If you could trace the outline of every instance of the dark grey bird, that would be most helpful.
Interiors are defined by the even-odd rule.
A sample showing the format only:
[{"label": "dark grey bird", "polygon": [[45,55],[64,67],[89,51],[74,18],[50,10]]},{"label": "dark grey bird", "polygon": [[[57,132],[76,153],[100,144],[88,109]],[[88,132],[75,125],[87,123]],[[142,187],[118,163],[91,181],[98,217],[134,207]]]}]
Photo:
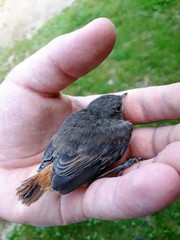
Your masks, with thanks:
[{"label": "dark grey bird", "polygon": [[122,114],[123,110],[123,102],[127,93],[120,95],[104,95],[94,100],[85,108],[68,116],[64,121],[53,138],[51,142],[45,151],[37,174],[30,178],[25,180],[17,190],[17,195],[23,204],[30,205],[41,197],[43,193],[49,189],[55,190],[62,195],[70,193],[85,183],[90,183],[99,178],[102,178],[115,171],[119,171],[130,166],[135,162],[142,160],[141,158],[133,158],[128,160],[124,163],[110,170],[106,170],[106,168],[122,158],[129,144],[133,130],[133,126],[129,121],[125,121]]}]

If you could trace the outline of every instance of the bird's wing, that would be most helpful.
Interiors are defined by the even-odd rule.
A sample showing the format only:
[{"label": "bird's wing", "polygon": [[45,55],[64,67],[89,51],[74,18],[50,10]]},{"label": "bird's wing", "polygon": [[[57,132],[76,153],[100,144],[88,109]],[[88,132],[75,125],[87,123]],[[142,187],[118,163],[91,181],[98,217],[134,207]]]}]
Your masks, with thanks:
[{"label": "bird's wing", "polygon": [[79,151],[77,151],[75,155],[71,156],[67,154],[57,156],[54,161],[54,165],[53,169],[57,175],[66,176],[77,176],[82,174],[80,173],[87,171],[91,171],[92,168],[96,173],[98,172],[107,166],[118,160],[122,157],[126,150],[128,146],[129,140],[126,140],[122,141],[121,139],[121,143],[117,142],[111,143],[105,145],[99,146],[99,147],[98,151],[88,152],[83,150],[83,148]]},{"label": "bird's wing", "polygon": [[125,122],[125,127],[117,124],[107,125],[100,125],[94,132],[93,129],[84,129],[78,128],[78,131],[73,131],[75,130],[68,131],[68,136],[62,132],[54,138],[53,146],[56,148],[53,154],[54,155],[53,170],[55,174],[52,180],[52,189],[60,192],[60,194],[66,194],[76,189],[83,184],[94,180],[99,175],[101,170],[121,158],[125,152],[128,146],[129,142],[131,136],[132,128],[131,124]]},{"label": "bird's wing", "polygon": [[120,159],[124,153],[127,148],[129,141],[127,141],[122,144],[115,143],[106,145],[103,150],[92,154],[85,152],[82,150],[78,153],[72,156],[64,155],[59,155],[55,160],[53,164],[53,170],[55,174],[52,180],[52,189],[59,191],[63,195],[72,192],[83,184],[92,181],[98,177],[100,171],[112,163]]}]

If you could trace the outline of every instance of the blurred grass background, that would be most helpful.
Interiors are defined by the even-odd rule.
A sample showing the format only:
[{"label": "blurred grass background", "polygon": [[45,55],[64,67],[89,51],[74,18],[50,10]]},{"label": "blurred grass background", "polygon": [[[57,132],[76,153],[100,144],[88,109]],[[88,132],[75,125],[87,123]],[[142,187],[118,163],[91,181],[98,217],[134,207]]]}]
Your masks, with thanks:
[{"label": "blurred grass background", "polygon": [[[49,21],[35,34],[31,40],[27,39],[15,43],[11,48],[0,48],[0,80],[3,80],[9,71],[17,64],[27,57],[35,52],[55,37],[61,34],[72,31],[83,26],[95,18],[100,17],[109,17],[115,25],[117,30],[117,41],[114,49],[108,58],[96,69],[67,88],[64,92],[68,94],[77,95],[86,95],[96,93],[105,93],[153,85],[159,85],[179,82],[180,72],[179,66],[180,60],[180,46],[179,42],[180,38],[180,1],[176,0],[153,0],[149,1],[143,0],[125,0],[113,1],[77,0],[75,4],[67,9],[62,13]],[[114,240],[118,239],[131,240],[138,236],[142,236],[146,239],[162,240],[170,239],[175,240],[180,239],[180,201],[178,201],[170,207],[158,213],[142,218],[130,220],[111,221],[90,220],[86,222],[63,227],[51,227],[45,228],[22,225],[17,225],[8,235],[9,240],[55,239],[70,240],[78,239],[87,240]]]}]

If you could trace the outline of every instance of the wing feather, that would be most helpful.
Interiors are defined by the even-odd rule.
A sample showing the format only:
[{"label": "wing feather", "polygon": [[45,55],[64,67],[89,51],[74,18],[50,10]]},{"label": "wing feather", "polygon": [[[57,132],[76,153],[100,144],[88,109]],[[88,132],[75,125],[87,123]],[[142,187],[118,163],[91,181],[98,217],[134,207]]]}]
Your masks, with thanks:
[{"label": "wing feather", "polygon": [[[121,120],[117,120],[113,123],[109,120],[102,125],[89,116],[85,115],[86,117],[84,123],[78,121],[74,121],[71,115],[62,125],[58,132],[54,137],[44,154],[42,163],[38,170],[41,171],[44,167],[53,162],[53,170],[55,175],[52,181],[52,187],[55,191],[59,189],[60,193],[64,194],[72,191],[84,183],[92,180],[102,170],[109,165],[121,158],[127,149],[131,137],[132,129],[132,124],[126,121]],[[96,127],[96,131],[94,131],[94,127]]]},{"label": "wing feather", "polygon": [[76,177],[86,170],[90,170],[92,166],[97,173],[109,165],[118,160],[122,157],[126,150],[128,146],[129,140],[120,144],[119,143],[109,144],[105,146],[102,150],[102,151],[97,152],[97,154],[86,154],[88,153],[82,151],[78,153],[77,152],[74,156],[62,155],[55,159],[53,169],[57,175],[62,176],[72,176]]}]

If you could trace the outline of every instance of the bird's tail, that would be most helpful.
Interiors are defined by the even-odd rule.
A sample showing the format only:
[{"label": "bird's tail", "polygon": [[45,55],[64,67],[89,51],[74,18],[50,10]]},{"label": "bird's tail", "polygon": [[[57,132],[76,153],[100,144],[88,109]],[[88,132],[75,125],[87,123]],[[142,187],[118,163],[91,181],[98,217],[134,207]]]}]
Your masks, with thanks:
[{"label": "bird's tail", "polygon": [[22,203],[28,206],[37,201],[45,192],[51,188],[51,182],[53,174],[52,173],[52,164],[50,164],[41,171],[39,172],[35,175],[23,181],[21,185],[17,188],[17,193],[15,194],[19,197],[17,198],[22,201]]}]

